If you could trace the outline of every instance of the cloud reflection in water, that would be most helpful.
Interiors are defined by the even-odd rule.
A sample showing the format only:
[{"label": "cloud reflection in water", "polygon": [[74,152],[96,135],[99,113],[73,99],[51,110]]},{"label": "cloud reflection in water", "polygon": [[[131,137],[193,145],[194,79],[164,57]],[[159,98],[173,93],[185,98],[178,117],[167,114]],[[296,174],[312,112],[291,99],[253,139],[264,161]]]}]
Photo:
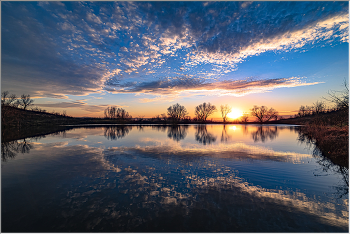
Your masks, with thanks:
[{"label": "cloud reflection in water", "polygon": [[[69,138],[56,142],[60,136],[52,136],[44,142],[34,142],[35,146],[24,160],[21,155],[16,156],[21,160],[9,160],[2,171],[2,178],[6,178],[2,195],[6,201],[3,208],[6,225],[18,226],[19,218],[17,214],[11,212],[12,206],[27,207],[27,200],[23,198],[24,194],[30,194],[40,206],[40,212],[29,207],[24,215],[27,219],[21,221],[21,226],[28,231],[54,231],[58,232],[75,231],[83,232],[92,231],[110,232],[169,231],[176,232],[184,231],[189,232],[193,231],[208,232],[212,231],[245,232],[288,232],[348,231],[348,198],[334,201],[311,190],[306,192],[288,187],[268,188],[249,182],[242,172],[233,162],[239,161],[251,170],[256,166],[261,166],[274,162],[285,165],[299,164],[306,159],[312,161],[312,154],[272,149],[267,142],[262,145],[253,144],[250,133],[239,142],[232,131],[226,130],[231,137],[226,141],[214,142],[205,145],[196,139],[196,133],[210,134],[215,137],[220,134],[222,127],[209,127],[203,128],[190,126],[175,128],[162,128],[146,127],[141,131],[125,131],[124,138],[129,141],[127,146],[117,141],[112,141],[103,134],[107,128],[102,128],[92,136],[87,133],[87,129],[76,130],[74,138]],[[26,178],[18,184],[19,191],[12,191],[6,184],[17,171],[12,169],[28,166],[28,162],[37,167],[25,168]],[[102,138],[103,145],[93,146],[94,137]],[[32,190],[27,186],[22,186],[30,181],[34,181]],[[78,132],[85,136],[83,144],[79,139]],[[257,128],[248,128],[247,133],[254,132]],[[40,230],[34,223],[41,221]],[[116,130],[116,136],[124,131]],[[287,132],[281,130],[279,137]],[[80,145],[70,145],[77,141]],[[38,171],[45,174],[36,175]]]}]

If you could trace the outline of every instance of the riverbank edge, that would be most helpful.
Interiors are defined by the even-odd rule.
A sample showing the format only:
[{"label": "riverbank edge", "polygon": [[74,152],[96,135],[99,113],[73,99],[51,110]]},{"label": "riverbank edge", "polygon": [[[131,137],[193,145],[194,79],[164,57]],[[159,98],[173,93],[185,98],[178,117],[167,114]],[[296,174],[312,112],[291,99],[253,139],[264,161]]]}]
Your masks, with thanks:
[{"label": "riverbank edge", "polygon": [[319,149],[323,156],[331,160],[335,164],[349,168],[349,126],[341,126],[343,127],[335,126],[320,126],[313,124],[307,124],[302,126],[300,130],[302,134],[306,137],[308,141],[314,143],[317,148]]}]

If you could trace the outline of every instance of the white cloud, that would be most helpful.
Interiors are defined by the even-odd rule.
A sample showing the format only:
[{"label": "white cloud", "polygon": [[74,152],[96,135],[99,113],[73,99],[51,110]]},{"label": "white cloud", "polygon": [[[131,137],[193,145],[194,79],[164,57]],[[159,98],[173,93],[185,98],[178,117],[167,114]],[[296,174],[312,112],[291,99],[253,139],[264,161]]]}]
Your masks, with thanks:
[{"label": "white cloud", "polygon": [[90,12],[88,12],[87,15],[87,20],[90,20],[88,21],[96,23],[98,24],[102,24],[102,22],[100,18],[94,14]]},{"label": "white cloud", "polygon": [[187,97],[200,95],[231,96],[239,97],[255,93],[263,93],[270,92],[275,89],[282,88],[290,88],[294,87],[315,85],[324,82],[313,82],[309,83],[298,77],[282,78],[259,80],[250,79],[244,80],[232,80],[208,82],[203,79],[197,79],[189,76],[185,77],[169,78],[160,80],[140,83],[130,83],[127,87],[116,84],[111,86],[114,88],[106,88],[107,91],[115,93],[123,93],[146,94],[156,96],[151,98],[143,98],[139,100],[142,102],[160,102],[173,100],[179,97],[179,95],[184,95]]},{"label": "white cloud", "polygon": [[[301,48],[308,44],[321,40],[326,41],[338,37],[341,41],[348,42],[349,20],[348,14],[343,14],[341,15],[337,15],[308,26],[299,30],[292,31],[288,31],[280,35],[276,35],[269,38],[264,38],[241,49],[237,52],[233,53],[227,53],[217,52],[213,53],[200,51],[192,53],[190,60],[186,65],[196,64],[201,63],[220,64],[230,66],[232,71],[235,70],[235,64],[236,64],[251,56],[256,56],[268,51],[283,51],[287,52],[292,50]],[[338,27],[339,34],[337,35],[334,30]]]}]

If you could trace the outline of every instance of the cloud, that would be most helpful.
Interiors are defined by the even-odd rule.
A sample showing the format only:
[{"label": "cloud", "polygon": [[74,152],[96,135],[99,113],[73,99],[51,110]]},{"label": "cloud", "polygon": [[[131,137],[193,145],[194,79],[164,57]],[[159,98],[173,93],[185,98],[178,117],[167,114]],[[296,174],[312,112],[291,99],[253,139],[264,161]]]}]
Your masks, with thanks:
[{"label": "cloud", "polygon": [[90,12],[88,12],[87,15],[87,20],[91,22],[97,23],[98,24],[102,24],[102,22],[100,18],[94,14]]},{"label": "cloud", "polygon": [[[268,51],[276,51],[287,52],[301,48],[309,44],[324,40],[333,40],[337,38],[341,41],[348,42],[348,25],[349,17],[347,12],[343,14],[334,16],[315,23],[307,27],[298,30],[288,31],[257,40],[256,38],[253,43],[247,44],[241,43],[240,47],[241,49],[236,51],[234,50],[230,53],[221,50],[215,51],[210,51],[206,50],[195,53],[191,56],[191,59],[198,62],[212,63],[217,64],[233,65],[245,59],[250,56],[255,56]],[[229,42],[223,42],[222,47],[229,46]],[[338,29],[339,33],[335,35],[334,30]]]},{"label": "cloud", "polygon": [[311,83],[303,82],[301,78],[297,77],[292,77],[288,78],[280,78],[260,80],[249,79],[245,80],[241,80],[225,81],[207,84],[204,88],[207,91],[214,93],[218,92],[220,96],[226,95],[233,96],[243,96],[254,93],[262,93],[271,91],[278,88],[290,88],[294,87],[314,85],[319,84],[324,82],[313,82]]},{"label": "cloud", "polygon": [[182,77],[177,77],[160,79],[156,81],[150,81],[138,83],[129,83],[124,85],[116,84],[109,84],[112,86],[104,88],[109,92],[120,93],[138,93],[158,95],[171,95],[169,96],[160,96],[153,99],[141,99],[142,102],[158,101],[165,100],[172,97],[175,98],[175,95],[183,93],[188,93],[192,95],[216,95],[243,96],[254,93],[262,93],[271,91],[278,88],[288,88],[302,86],[315,85],[323,82],[315,82],[309,83],[302,80],[302,78],[296,77],[285,78],[265,79],[257,80],[259,79],[233,80],[229,80],[209,82],[203,79],[186,76]]},{"label": "cloud", "polygon": [[[285,80],[278,84],[266,84],[262,82],[252,88],[236,88],[245,82],[231,80],[216,82],[203,82],[208,78],[218,78],[222,75],[237,70],[239,63],[251,56],[256,56],[269,51],[282,52],[304,49],[326,43],[341,43],[348,42],[349,17],[348,12],[348,2],[166,2],[63,2],[59,4],[52,2],[3,2],[2,10],[2,78],[7,89],[24,91],[26,84],[47,98],[53,94],[84,95],[105,90],[117,93],[138,93],[171,94],[186,91],[200,91],[223,90],[223,93],[239,95],[255,92],[266,92],[278,87],[294,87],[298,84],[295,79]],[[206,74],[199,78],[195,78],[199,73]],[[176,77],[167,79],[162,77]]]},{"label": "cloud", "polygon": [[109,105],[90,105],[85,102],[82,100],[76,100],[78,101],[67,102],[49,103],[41,104],[37,104],[35,105],[40,107],[59,108],[68,108],[81,109],[90,112],[100,112],[105,110],[108,106]]},{"label": "cloud", "polygon": [[[23,12],[17,12],[21,3],[5,4],[1,13],[4,18],[2,22],[2,75],[3,79],[10,80],[12,87],[19,86],[24,83],[28,84],[43,93],[50,93],[81,94],[98,91],[103,83],[101,83],[101,75],[103,68],[94,64],[90,64],[80,62],[74,59],[74,55],[70,55],[63,45],[67,39],[60,42],[61,34],[65,35],[64,31],[68,29],[73,30],[76,26],[70,23],[66,22],[58,24],[49,18],[46,23],[40,22],[34,17],[29,17],[36,12],[32,3],[27,3],[22,7],[27,10]],[[57,28],[57,25],[63,26]]]},{"label": "cloud", "polygon": [[141,98],[138,100],[142,103],[152,103],[150,102],[165,103],[172,102],[180,97],[179,96],[178,94],[169,94],[167,95],[161,95],[151,98]]},{"label": "cloud", "polygon": [[34,91],[34,95],[36,95],[36,96],[32,98],[38,98],[45,97],[59,99],[68,99],[68,96],[64,94],[58,93],[45,92],[41,91]]}]

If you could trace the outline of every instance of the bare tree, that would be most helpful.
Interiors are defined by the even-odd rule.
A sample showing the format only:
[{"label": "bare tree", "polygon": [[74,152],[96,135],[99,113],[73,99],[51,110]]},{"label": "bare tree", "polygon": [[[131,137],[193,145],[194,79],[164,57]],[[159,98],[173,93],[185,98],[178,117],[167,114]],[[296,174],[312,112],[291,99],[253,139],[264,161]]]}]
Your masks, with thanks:
[{"label": "bare tree", "polygon": [[161,121],[161,118],[159,114],[157,115],[151,119],[154,121]]},{"label": "bare tree", "polygon": [[109,118],[112,119],[116,118],[116,112],[117,108],[112,106],[113,107],[107,107],[104,112],[105,116],[105,118]]},{"label": "bare tree", "polygon": [[314,107],[312,106],[306,106],[306,110],[305,114],[308,115],[312,115],[312,114],[314,111]]},{"label": "bare tree", "polygon": [[123,120],[127,119],[128,118],[132,118],[126,110],[122,108],[118,108],[117,111],[117,118]]},{"label": "bare tree", "polygon": [[244,113],[241,117],[240,120],[241,118],[241,122],[246,123],[247,123],[249,118],[249,114],[248,113]]},{"label": "bare tree", "polygon": [[161,120],[166,121],[167,119],[167,115],[164,113],[163,113],[160,115],[161,119]]},{"label": "bare tree", "polygon": [[17,96],[14,94],[9,94],[9,92],[7,91],[3,91],[1,97],[1,105],[11,106],[16,107],[18,107],[19,103],[17,99]]},{"label": "bare tree", "polygon": [[9,93],[8,91],[3,91],[1,94],[1,105],[7,105],[4,103],[6,103]]},{"label": "bare tree", "polygon": [[306,107],[302,105],[303,106],[300,106],[297,116],[302,117],[306,116],[307,111]]},{"label": "bare tree", "polygon": [[313,108],[313,113],[315,114],[319,114],[324,112],[325,110],[325,106],[324,102],[320,101],[316,101],[316,103],[314,103]]},{"label": "bare tree", "polygon": [[22,94],[21,97],[20,102],[19,100],[21,107],[22,105],[24,110],[26,110],[27,107],[31,105],[33,105],[31,104],[35,101],[32,99],[31,100],[29,93],[28,95]]},{"label": "bare tree", "polygon": [[167,114],[169,117],[174,123],[179,121],[185,117],[188,113],[185,107],[177,103],[172,106],[170,106],[167,110]]},{"label": "bare tree", "polygon": [[211,103],[204,103],[202,104],[201,104],[195,108],[195,114],[198,120],[202,121],[206,121],[207,117],[212,114],[217,110],[215,106],[210,104]]},{"label": "bare tree", "polygon": [[277,117],[278,113],[275,109],[272,108],[268,109],[269,108],[265,106],[257,107],[259,106],[254,106],[251,110],[251,115],[257,118],[258,118],[259,122],[266,122],[272,119]]},{"label": "bare tree", "polygon": [[226,122],[228,113],[230,113],[232,109],[231,107],[226,104],[227,105],[222,105],[220,106],[222,118],[223,118],[224,123]]},{"label": "bare tree", "polygon": [[323,98],[335,104],[336,105],[336,109],[341,110],[348,110],[349,108],[349,89],[346,81],[345,79],[344,84],[345,89],[342,91],[336,91],[332,90],[328,91],[328,98]]},{"label": "bare tree", "polygon": [[124,120],[128,118],[132,118],[126,110],[122,108],[118,108],[114,106],[110,107],[107,107],[104,112],[106,118],[115,119],[117,119]]}]

